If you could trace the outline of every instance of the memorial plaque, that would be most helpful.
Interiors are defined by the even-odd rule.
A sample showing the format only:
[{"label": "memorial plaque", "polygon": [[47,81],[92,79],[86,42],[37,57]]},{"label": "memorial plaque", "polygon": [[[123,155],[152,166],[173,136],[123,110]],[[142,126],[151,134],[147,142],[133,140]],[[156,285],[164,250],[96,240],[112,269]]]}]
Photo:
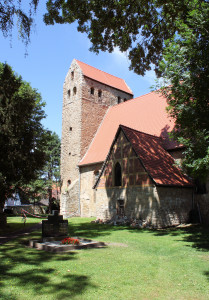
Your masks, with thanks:
[{"label": "memorial plaque", "polygon": [[67,236],[68,234],[68,220],[63,220],[63,216],[58,214],[58,211],[53,211],[53,215],[49,215],[48,218],[48,220],[43,220],[42,223],[42,237],[52,237]]}]

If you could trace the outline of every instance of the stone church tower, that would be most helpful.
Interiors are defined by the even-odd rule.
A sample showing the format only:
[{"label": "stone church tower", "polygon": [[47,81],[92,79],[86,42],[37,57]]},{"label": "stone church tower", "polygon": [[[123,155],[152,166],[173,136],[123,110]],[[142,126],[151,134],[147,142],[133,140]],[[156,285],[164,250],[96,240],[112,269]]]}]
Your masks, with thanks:
[{"label": "stone church tower", "polygon": [[62,185],[61,194],[60,211],[65,217],[81,215],[80,206],[80,177],[78,164],[86,152],[91,142],[109,107],[133,98],[133,93],[123,80],[74,59],[67,74],[64,84],[63,91],[62,133],[61,150],[61,175]]}]

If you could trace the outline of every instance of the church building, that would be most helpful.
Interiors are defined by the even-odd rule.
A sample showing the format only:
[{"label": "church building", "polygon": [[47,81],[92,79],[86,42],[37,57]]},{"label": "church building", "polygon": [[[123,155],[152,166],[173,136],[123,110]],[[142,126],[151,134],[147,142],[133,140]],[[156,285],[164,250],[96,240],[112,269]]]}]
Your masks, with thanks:
[{"label": "church building", "polygon": [[74,216],[90,217],[94,216],[104,220],[120,216],[144,220],[154,226],[159,227],[179,224],[188,220],[190,212],[194,205],[194,192],[192,180],[180,170],[183,147],[170,139],[169,134],[174,127],[175,123],[168,115],[166,111],[167,102],[164,96],[159,93],[153,92],[133,99],[133,93],[123,79],[114,76],[74,59],[69,70],[64,83],[63,94],[62,140],[61,147],[61,177],[62,183],[60,211],[65,217]]}]

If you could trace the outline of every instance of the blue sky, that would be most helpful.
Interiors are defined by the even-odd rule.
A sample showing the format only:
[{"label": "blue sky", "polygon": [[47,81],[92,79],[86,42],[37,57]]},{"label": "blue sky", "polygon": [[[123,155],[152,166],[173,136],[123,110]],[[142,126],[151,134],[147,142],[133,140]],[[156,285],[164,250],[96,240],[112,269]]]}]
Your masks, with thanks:
[{"label": "blue sky", "polygon": [[112,54],[101,52],[97,55],[88,50],[91,45],[86,35],[77,32],[76,24],[47,26],[42,22],[42,17],[45,10],[44,1],[40,1],[37,13],[35,17],[35,25],[32,31],[31,42],[27,49],[28,55],[25,56],[26,49],[23,43],[18,39],[16,30],[13,31],[12,40],[3,37],[0,31],[0,62],[6,62],[26,81],[30,82],[32,87],[37,89],[41,94],[43,99],[46,103],[45,109],[47,117],[43,122],[45,127],[57,133],[61,138],[62,116],[62,91],[64,80],[73,58],[75,58],[99,69],[124,79],[131,89],[136,97],[150,92],[150,88],[154,83],[155,76],[153,71],[148,71],[144,77],[137,75],[129,70],[129,62],[125,54],[120,53],[117,49]]}]

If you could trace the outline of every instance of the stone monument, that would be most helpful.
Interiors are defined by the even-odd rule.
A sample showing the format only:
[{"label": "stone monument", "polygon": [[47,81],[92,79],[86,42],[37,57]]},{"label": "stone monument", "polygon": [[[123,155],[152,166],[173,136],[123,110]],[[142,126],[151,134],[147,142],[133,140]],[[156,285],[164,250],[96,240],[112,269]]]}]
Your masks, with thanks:
[{"label": "stone monument", "polygon": [[53,212],[51,213],[53,214],[48,216],[48,220],[43,220],[42,223],[42,238],[55,237],[69,236],[68,235],[68,220],[63,220],[63,216],[59,214],[58,210],[51,211]]}]

